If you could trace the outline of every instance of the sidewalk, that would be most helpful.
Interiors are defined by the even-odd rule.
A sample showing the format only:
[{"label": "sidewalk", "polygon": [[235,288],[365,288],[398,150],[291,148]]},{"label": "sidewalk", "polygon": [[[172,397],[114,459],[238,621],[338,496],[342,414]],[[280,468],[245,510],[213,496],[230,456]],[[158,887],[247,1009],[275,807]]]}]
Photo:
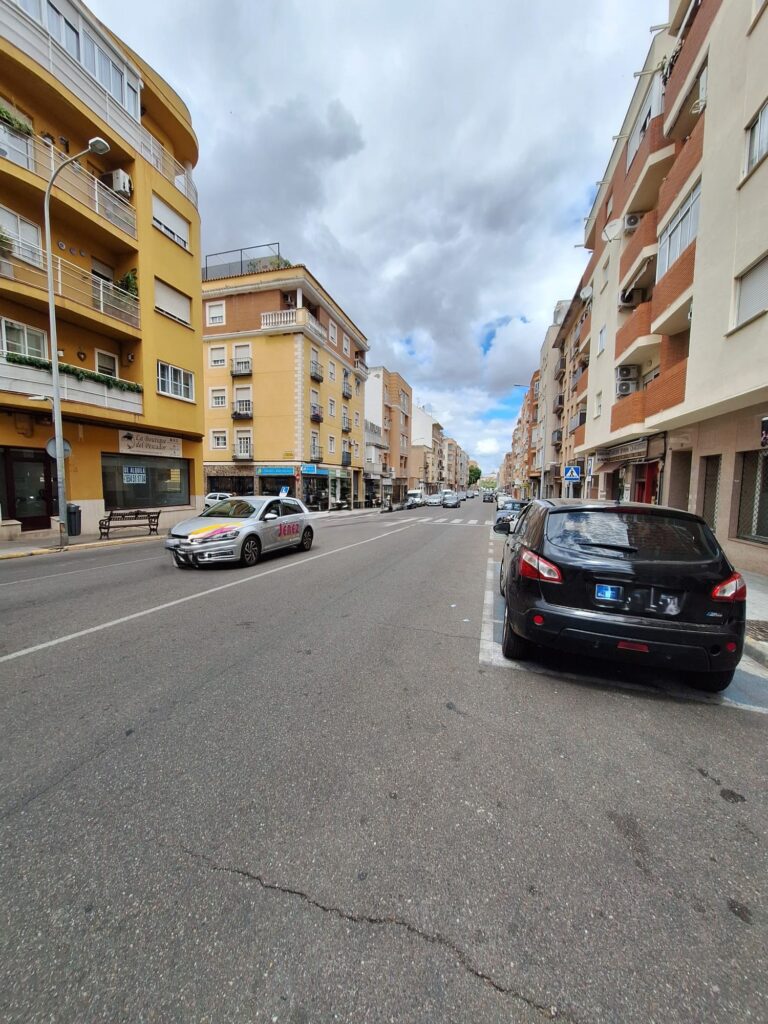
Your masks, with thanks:
[{"label": "sidewalk", "polygon": [[750,571],[739,569],[747,584],[747,624],[744,651],[763,666],[768,667],[768,576]]}]

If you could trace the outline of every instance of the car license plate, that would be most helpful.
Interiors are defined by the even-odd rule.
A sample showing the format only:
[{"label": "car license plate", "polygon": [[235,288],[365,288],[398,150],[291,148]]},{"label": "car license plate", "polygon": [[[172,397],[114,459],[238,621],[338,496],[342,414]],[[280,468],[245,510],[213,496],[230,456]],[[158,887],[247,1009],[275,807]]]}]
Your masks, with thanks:
[{"label": "car license plate", "polygon": [[623,596],[623,587],[601,584],[597,584],[595,588],[595,596],[596,600],[610,602],[618,602],[622,600]]}]

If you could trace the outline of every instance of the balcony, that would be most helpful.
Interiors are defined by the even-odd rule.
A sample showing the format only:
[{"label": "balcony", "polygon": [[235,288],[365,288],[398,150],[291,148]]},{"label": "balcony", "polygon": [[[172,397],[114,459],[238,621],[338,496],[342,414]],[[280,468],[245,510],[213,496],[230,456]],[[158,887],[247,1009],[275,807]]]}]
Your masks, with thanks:
[{"label": "balcony", "polygon": [[317,319],[304,307],[289,309],[261,313],[261,329],[265,331],[300,330],[306,331],[309,335],[323,342],[327,341],[327,331]]},{"label": "balcony", "polygon": [[616,401],[611,409],[611,432],[617,431],[632,425],[642,425],[645,419],[645,410],[646,390],[640,390]]},{"label": "balcony", "polygon": [[348,451],[343,451],[341,458],[341,467],[347,467],[351,466],[352,457],[352,453]]},{"label": "balcony", "polygon": [[14,0],[0,0],[0,22],[3,27],[3,35],[18,49],[47,71],[68,89],[94,114],[109,126],[191,202],[197,207],[197,192],[189,170],[169,153],[158,140],[121,106],[84,68],[56,43],[45,29],[24,13]]},{"label": "balcony", "polygon": [[629,317],[617,332],[615,343],[615,358],[618,365],[631,364],[641,364],[653,356],[657,351],[661,341],[660,336],[652,333],[651,328],[651,314],[652,302],[648,302],[638,305]]},{"label": "balcony", "polygon": [[581,398],[585,393],[588,385],[588,380],[589,376],[588,369],[584,368],[576,378],[575,395],[577,399]]},{"label": "balcony", "polygon": [[342,384],[342,396],[348,399],[352,397],[352,387],[348,380],[345,379]]},{"label": "balcony", "polygon": [[651,120],[636,152],[628,168],[625,183],[625,193],[628,197],[625,206],[626,213],[640,213],[651,210],[656,206],[660,187],[673,164],[677,149],[676,144],[668,140],[664,134],[661,114]]},{"label": "balcony", "polygon": [[[637,228],[631,236],[624,250],[621,255],[619,275],[621,283],[620,290],[646,285],[646,280],[641,285],[637,279],[639,274],[644,273],[643,269],[656,255],[658,251],[657,226],[658,222],[658,210],[651,210],[643,216]],[[652,279],[647,282],[651,284]]]},{"label": "balcony", "polygon": [[564,394],[560,393],[555,398],[553,402],[553,412],[557,413],[563,409],[564,405]]},{"label": "balcony", "polygon": [[248,358],[232,358],[230,362],[230,372],[232,377],[244,376],[248,376],[252,374],[252,360],[249,356]]},{"label": "balcony", "polygon": [[[103,314],[131,328],[138,329],[140,324],[139,301],[135,295],[109,282],[96,277],[81,267],[55,255],[52,261],[55,296],[61,312],[69,312],[87,318],[93,327],[93,313]],[[20,289],[27,289],[45,307],[47,303],[47,254],[43,248],[14,238],[12,242],[12,252],[0,260],[0,292],[10,290],[10,298],[18,299]],[[9,290],[6,280],[10,280],[14,283]],[[135,331],[130,331],[129,337],[136,337]]]},{"label": "balcony", "polygon": [[253,461],[253,457],[252,446],[250,442],[240,442],[232,448],[232,459],[235,461]]},{"label": "balcony", "polygon": [[322,366],[317,360],[312,360],[310,363],[310,378],[318,382],[322,382],[324,379],[324,371]]},{"label": "balcony", "polygon": [[563,356],[561,356],[557,363],[555,370],[555,379],[561,379],[565,373],[567,364],[567,359]]},{"label": "balcony", "polygon": [[[688,26],[683,25],[684,17],[679,17],[680,27],[677,33],[684,33],[683,37],[668,61],[664,72],[665,88],[664,106],[668,123],[667,127],[670,131],[680,110],[679,102],[684,101],[691,74],[705,45],[712,24],[720,5],[716,1],[699,5],[691,5]],[[674,23],[679,19],[676,11]]]},{"label": "balcony", "polygon": [[[134,207],[79,164],[69,164],[57,177],[53,195],[55,200],[61,192],[133,238],[137,237],[136,215]],[[34,174],[39,190],[44,191],[53,172],[68,157],[37,137],[24,135],[4,124],[0,124],[0,171],[10,170],[4,160]]]},{"label": "balcony", "polygon": [[563,430],[559,428],[553,431],[551,437],[551,442],[554,446],[559,447],[562,445],[563,437]]},{"label": "balcony", "polygon": [[659,335],[672,335],[686,331],[690,327],[689,315],[691,311],[696,249],[696,242],[694,239],[658,281],[655,288],[651,304],[651,333]]},{"label": "balcony", "polygon": [[310,463],[315,464],[323,463],[324,459],[323,450],[323,446],[319,445],[311,445],[309,455],[310,459]]},{"label": "balcony", "polygon": [[349,418],[343,415],[342,420],[341,428],[343,433],[350,433],[352,429],[352,424]]},{"label": "balcony", "polygon": [[319,423],[324,420],[323,408],[322,405],[312,403],[310,406],[310,421]]},{"label": "balcony", "polygon": [[[135,415],[143,415],[143,396],[141,391],[123,390],[125,386],[135,387],[135,383],[115,378],[113,384],[86,378],[80,381],[73,374],[82,367],[60,364],[60,391],[62,400]],[[50,399],[53,394],[52,379],[49,360],[35,360],[48,365],[44,366],[34,366],[16,362],[0,356],[0,375],[2,391],[25,396],[32,394],[45,396]]]},{"label": "balcony", "polygon": [[586,422],[586,409],[581,409],[568,421],[568,434],[570,435],[574,434],[576,430]]},{"label": "balcony", "polygon": [[666,368],[661,375],[649,383],[645,391],[645,415],[649,417],[673,407],[685,401],[687,372],[687,358]]},{"label": "balcony", "polygon": [[367,380],[369,372],[366,361],[360,357],[356,357],[354,367],[355,372],[361,380]]},{"label": "balcony", "polygon": [[232,420],[252,419],[253,415],[252,410],[252,401],[240,399],[233,402],[231,413]]}]

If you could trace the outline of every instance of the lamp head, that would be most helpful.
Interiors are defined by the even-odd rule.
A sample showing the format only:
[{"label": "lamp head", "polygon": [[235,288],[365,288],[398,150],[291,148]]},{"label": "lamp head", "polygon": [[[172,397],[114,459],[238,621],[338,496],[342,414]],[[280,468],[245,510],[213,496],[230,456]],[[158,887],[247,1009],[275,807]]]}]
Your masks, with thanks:
[{"label": "lamp head", "polygon": [[100,137],[94,137],[89,140],[88,145],[88,151],[97,155],[106,155],[110,150],[110,144]]}]

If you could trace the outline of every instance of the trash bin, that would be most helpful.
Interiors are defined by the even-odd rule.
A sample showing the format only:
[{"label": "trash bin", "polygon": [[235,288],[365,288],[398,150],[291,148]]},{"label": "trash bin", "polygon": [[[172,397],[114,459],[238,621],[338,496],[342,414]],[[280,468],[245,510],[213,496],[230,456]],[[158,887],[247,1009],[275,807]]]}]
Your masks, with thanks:
[{"label": "trash bin", "polygon": [[67,503],[67,531],[69,536],[79,536],[81,533],[81,507],[73,503]]}]

